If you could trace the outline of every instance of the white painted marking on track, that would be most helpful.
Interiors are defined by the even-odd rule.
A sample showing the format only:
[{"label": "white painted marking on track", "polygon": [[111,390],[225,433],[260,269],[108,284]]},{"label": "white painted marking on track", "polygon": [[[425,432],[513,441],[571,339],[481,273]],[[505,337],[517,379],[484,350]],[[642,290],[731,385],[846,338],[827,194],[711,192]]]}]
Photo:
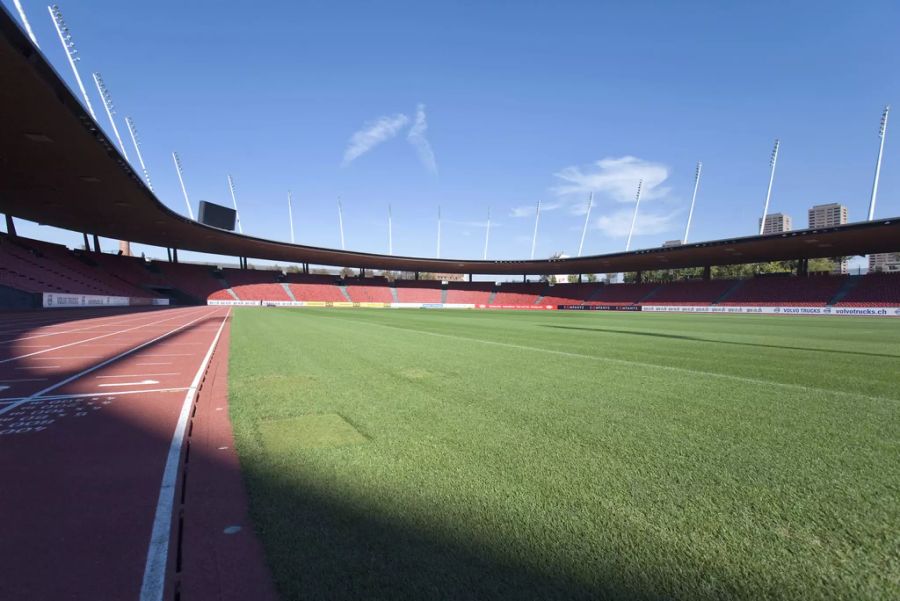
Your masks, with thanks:
[{"label": "white painted marking on track", "polygon": [[119,387],[126,386],[145,385],[158,384],[160,381],[149,379],[137,382],[113,383],[109,383],[101,384],[97,385],[102,388],[105,387]]},{"label": "white painted marking on track", "polygon": [[178,357],[195,356],[191,353],[182,353],[180,354],[150,354],[140,355],[144,358],[159,357]]},{"label": "white painted marking on track", "polygon": [[[14,397],[0,398],[0,403],[14,404],[19,406],[25,403],[41,403],[47,401],[54,401],[62,399],[89,398],[92,400],[100,400],[97,396],[98,392],[69,394],[51,395],[43,396],[38,398],[26,397]],[[115,395],[129,395],[159,393],[181,392],[187,390],[187,387],[172,387],[170,388],[162,388],[121,391],[117,391]],[[114,400],[116,396],[111,396],[107,399]],[[0,414],[5,413],[0,410]]]},{"label": "white painted marking on track", "polygon": [[176,376],[181,374],[178,372],[167,372],[165,373],[137,374],[114,375],[100,376],[96,376],[96,379],[118,378],[131,377],[147,377],[170,376]]},{"label": "white painted marking on track", "polygon": [[0,392],[1,392],[10,388],[10,386],[8,385],[0,385]]},{"label": "white painted marking on track", "polygon": [[172,439],[160,487],[160,491],[151,534],[139,601],[162,601],[164,591],[174,505],[174,498],[184,437],[193,399],[230,315],[231,311],[229,308],[185,396],[177,424]]}]

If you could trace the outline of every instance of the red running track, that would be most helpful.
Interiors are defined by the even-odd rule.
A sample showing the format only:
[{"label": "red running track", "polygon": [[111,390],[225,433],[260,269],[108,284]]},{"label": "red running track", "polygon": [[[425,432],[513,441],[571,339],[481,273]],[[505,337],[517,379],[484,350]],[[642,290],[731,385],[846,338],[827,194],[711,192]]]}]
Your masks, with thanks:
[{"label": "red running track", "polygon": [[[0,599],[138,599],[143,601],[274,597],[259,545],[246,518],[246,505],[227,417],[227,307],[193,307],[150,310],[67,310],[0,315]],[[185,571],[185,557],[203,569]],[[242,576],[232,568],[242,563]],[[203,436],[191,438],[195,428]],[[204,496],[220,495],[214,502]]]}]

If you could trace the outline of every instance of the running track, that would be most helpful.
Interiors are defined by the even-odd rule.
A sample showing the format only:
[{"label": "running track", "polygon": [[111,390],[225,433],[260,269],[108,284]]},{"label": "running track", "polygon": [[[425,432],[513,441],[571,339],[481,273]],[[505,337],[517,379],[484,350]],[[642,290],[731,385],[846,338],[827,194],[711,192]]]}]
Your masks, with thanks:
[{"label": "running track", "polygon": [[0,315],[0,599],[131,599],[143,601],[246,598],[271,598],[272,593],[259,546],[246,520],[246,506],[227,416],[227,347],[229,310],[220,306],[147,310],[66,310]]}]

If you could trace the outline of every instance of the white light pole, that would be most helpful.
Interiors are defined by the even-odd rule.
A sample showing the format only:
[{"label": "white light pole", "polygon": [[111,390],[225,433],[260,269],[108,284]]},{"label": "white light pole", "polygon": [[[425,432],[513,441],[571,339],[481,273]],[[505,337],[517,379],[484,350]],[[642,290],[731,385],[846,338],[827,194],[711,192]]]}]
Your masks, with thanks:
[{"label": "white light pole", "polygon": [[289,217],[290,237],[291,243],[294,244],[295,242],[294,228],[292,214],[292,195],[290,191],[288,191],[288,209]]},{"label": "white light pole", "polygon": [[88,110],[96,122],[96,115],[91,104],[77,68],[76,63],[80,60],[71,35],[67,26],[66,26],[59,8],[57,5],[47,7],[50,14],[74,75],[79,88]]},{"label": "white light pole", "polygon": [[882,116],[879,134],[880,140],[879,149],[870,201],[868,216],[869,221],[873,220],[876,202],[877,192],[879,182],[880,172],[882,161],[885,138],[890,106],[886,105]]},{"label": "white light pole", "polygon": [[178,177],[190,219],[194,221],[194,216],[184,182],[182,166],[179,157],[175,151],[172,155]]},{"label": "white light pole", "polygon": [[780,140],[776,139],[770,160],[770,176],[763,213],[759,229],[759,235],[763,235],[771,194],[773,186],[779,148],[780,146]]},{"label": "white light pole", "polygon": [[579,258],[582,254],[583,247],[585,240],[590,218],[591,211],[593,203],[593,192],[591,192],[589,196],[589,201],[582,233],[577,257],[578,256]]},{"label": "white light pole", "polygon": [[125,159],[128,160],[128,156],[123,142],[114,119],[115,112],[115,108],[108,90],[99,72],[93,72],[92,75],[106,112],[110,123],[117,140],[120,148]]},{"label": "white light pole", "polygon": [[639,180],[636,196],[635,202],[635,206],[633,216],[627,240],[626,245],[625,251],[628,252],[630,250],[630,246],[638,212],[641,195],[642,187],[642,180]]},{"label": "white light pole", "polygon": [[388,204],[388,233],[389,255],[393,255],[392,232],[392,217],[391,206],[392,205]]},{"label": "white light pole", "polygon": [[227,180],[229,188],[233,203],[233,207],[235,211],[236,221],[239,233],[243,234],[242,226],[238,210],[236,203],[236,197],[235,188],[232,177],[230,175],[227,175]]},{"label": "white light pole", "polygon": [[125,118],[125,122],[130,134],[136,154],[148,187],[152,192],[153,188],[149,173],[145,165],[140,148],[140,144],[137,135],[136,128],[130,117],[126,116]]},{"label": "white light pole", "polygon": [[20,0],[14,0],[14,4],[18,12],[20,18],[27,33],[35,47],[39,48],[38,43],[22,6]]},{"label": "white light pole", "polygon": [[488,247],[491,224],[491,210],[488,206],[488,217],[486,227],[486,231],[484,248],[483,255],[483,260],[487,260]]},{"label": "white light pole", "polygon": [[337,203],[338,207],[339,226],[340,232],[341,249],[345,251],[345,243],[343,223],[342,208],[342,204],[339,196]]},{"label": "white light pole", "polygon": [[689,232],[696,199],[701,175],[702,163],[698,161],[695,174],[695,181],[689,213],[684,237],[682,243],[686,244],[688,241]]},{"label": "white light pole", "polygon": [[534,227],[530,258],[533,260],[535,255],[536,241],[540,216],[541,201],[538,201],[536,211],[536,218]]},{"label": "white light pole", "polygon": [[437,212],[437,239],[436,254],[436,258],[440,258],[441,244],[441,210],[440,205],[438,205]]}]

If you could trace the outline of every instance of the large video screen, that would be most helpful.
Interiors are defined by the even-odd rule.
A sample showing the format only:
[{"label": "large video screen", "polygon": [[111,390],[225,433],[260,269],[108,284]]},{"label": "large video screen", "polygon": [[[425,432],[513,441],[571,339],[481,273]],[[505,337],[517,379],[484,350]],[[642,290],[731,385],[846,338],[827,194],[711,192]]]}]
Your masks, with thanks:
[{"label": "large video screen", "polygon": [[222,229],[233,231],[235,227],[236,217],[236,213],[233,209],[213,203],[205,201],[200,201],[199,206],[199,221],[203,224]]}]

